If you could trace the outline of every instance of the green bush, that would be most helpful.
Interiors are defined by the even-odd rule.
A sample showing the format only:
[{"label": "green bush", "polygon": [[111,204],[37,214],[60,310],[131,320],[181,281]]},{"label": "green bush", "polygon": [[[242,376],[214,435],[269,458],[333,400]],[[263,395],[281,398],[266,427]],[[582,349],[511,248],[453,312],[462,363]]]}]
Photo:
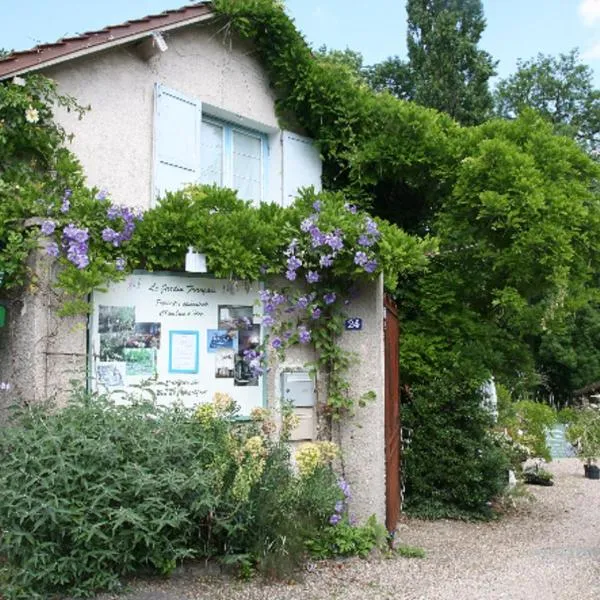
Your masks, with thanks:
[{"label": "green bush", "polygon": [[342,498],[334,473],[323,463],[306,476],[297,476],[291,468],[287,445],[271,441],[259,428],[261,423],[233,421],[235,406],[226,396],[200,407],[195,413],[181,408],[163,408],[147,403],[116,406],[105,398],[81,395],[64,409],[53,413],[43,409],[27,411],[0,437],[0,582],[5,599],[44,599],[61,592],[83,597],[101,589],[118,589],[121,576],[146,567],[167,574],[184,558],[222,556],[232,562],[270,571],[296,565],[303,558],[305,540],[318,534],[327,524],[336,502]]},{"label": "green bush", "polygon": [[547,443],[546,436],[547,430],[557,423],[558,419],[556,410],[546,404],[529,400],[521,400],[517,402],[504,402],[500,409],[498,425],[506,430],[511,438],[520,444],[529,448],[531,456],[543,458],[548,461],[552,460]]},{"label": "green bush", "polygon": [[415,385],[412,389],[412,402],[404,407],[403,417],[405,426],[412,431],[409,445],[406,451],[406,510],[414,515],[429,518],[449,517],[454,518],[478,518],[491,516],[490,501],[501,492],[507,482],[508,459],[489,434],[491,418],[481,405],[481,392],[479,388],[462,380],[464,375],[444,372],[426,385]]}]

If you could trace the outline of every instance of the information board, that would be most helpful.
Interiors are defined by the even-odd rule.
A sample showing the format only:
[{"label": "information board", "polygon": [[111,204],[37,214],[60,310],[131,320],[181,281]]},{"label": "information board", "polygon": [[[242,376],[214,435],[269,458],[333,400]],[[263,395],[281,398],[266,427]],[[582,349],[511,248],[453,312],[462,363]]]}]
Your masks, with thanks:
[{"label": "information board", "polygon": [[112,395],[117,400],[130,391],[144,389],[165,405],[177,401],[188,407],[211,400],[215,392],[227,392],[240,405],[241,415],[247,416],[254,407],[263,406],[263,376],[254,376],[243,359],[244,351],[256,348],[262,341],[259,295],[260,285],[234,282],[203,277],[157,273],[132,274],[124,281],[112,284],[107,291],[94,292],[90,342],[91,370],[94,389]]}]

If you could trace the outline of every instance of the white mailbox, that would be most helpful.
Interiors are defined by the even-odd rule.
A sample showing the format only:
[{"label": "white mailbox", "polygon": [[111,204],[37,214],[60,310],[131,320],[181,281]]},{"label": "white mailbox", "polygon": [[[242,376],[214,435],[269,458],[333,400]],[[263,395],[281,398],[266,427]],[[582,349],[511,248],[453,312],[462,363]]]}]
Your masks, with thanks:
[{"label": "white mailbox", "polygon": [[315,395],[314,382],[308,371],[300,371],[298,372],[286,372],[282,373],[282,381],[283,399],[288,402],[291,402],[294,407],[313,407],[315,404]]}]

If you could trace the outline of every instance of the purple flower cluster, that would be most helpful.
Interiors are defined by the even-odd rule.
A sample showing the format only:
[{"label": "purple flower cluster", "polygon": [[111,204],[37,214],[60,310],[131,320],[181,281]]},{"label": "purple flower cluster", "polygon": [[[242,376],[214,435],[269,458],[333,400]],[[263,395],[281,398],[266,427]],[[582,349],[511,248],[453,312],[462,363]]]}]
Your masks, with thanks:
[{"label": "purple flower cluster", "polygon": [[338,481],[338,486],[342,492],[344,496],[344,500],[337,501],[334,507],[334,513],[330,517],[328,522],[332,525],[336,525],[342,520],[344,512],[346,511],[348,501],[351,499],[351,494],[349,485],[344,479],[340,478]]},{"label": "purple flower cluster", "polygon": [[88,247],[89,233],[87,228],[79,228],[71,223],[63,229],[62,245],[66,252],[68,260],[78,268],[82,269],[89,265]]},{"label": "purple flower cluster", "polygon": [[306,281],[309,283],[316,283],[320,280],[320,276],[318,272],[310,270],[309,270],[306,275]]},{"label": "purple flower cluster", "polygon": [[53,234],[55,230],[56,226],[55,222],[51,220],[46,220],[42,223],[41,228],[41,233],[48,236]]},{"label": "purple flower cluster", "polygon": [[135,221],[141,221],[143,217],[142,213],[134,211],[128,207],[121,206],[121,207],[110,206],[107,211],[107,217],[112,221],[121,218],[124,225],[122,231],[118,231],[110,227],[106,227],[102,232],[102,239],[106,242],[112,243],[115,247],[119,247],[122,243],[130,240],[135,229]]},{"label": "purple flower cluster", "polygon": [[95,198],[96,200],[103,201],[107,199],[109,195],[109,193],[107,189],[103,188],[96,194]]},{"label": "purple flower cluster", "polygon": [[299,341],[303,344],[309,343],[311,340],[311,331],[309,330],[304,326],[299,326],[298,329]]}]

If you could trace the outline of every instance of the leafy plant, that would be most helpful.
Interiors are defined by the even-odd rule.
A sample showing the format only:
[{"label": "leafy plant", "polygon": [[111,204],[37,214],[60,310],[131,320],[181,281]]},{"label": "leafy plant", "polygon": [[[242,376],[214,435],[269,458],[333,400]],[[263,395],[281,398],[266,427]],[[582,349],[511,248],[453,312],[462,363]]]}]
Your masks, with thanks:
[{"label": "leafy plant", "polygon": [[506,404],[500,413],[498,425],[505,428],[512,440],[529,448],[531,456],[551,460],[550,451],[547,444],[546,431],[557,423],[557,414],[555,410],[546,404],[529,400],[522,400]]},{"label": "leafy plant", "polygon": [[539,463],[534,466],[524,470],[523,475],[524,482],[528,484],[547,486],[552,486],[554,483],[553,479],[554,477],[552,473],[541,467]]},{"label": "leafy plant", "polygon": [[598,460],[600,456],[600,411],[595,408],[589,407],[569,411],[567,415],[563,414],[562,416],[568,418],[568,425],[566,431],[566,438],[577,448],[578,456],[589,465]]},{"label": "leafy plant", "polygon": [[[46,598],[59,593],[86,597],[101,589],[117,590],[121,576],[146,568],[167,575],[184,559],[196,557],[220,557],[226,564],[235,566],[243,577],[257,571],[270,575],[288,574],[304,560],[308,541],[320,538],[343,494],[327,459],[318,461],[309,472],[298,474],[292,467],[288,443],[270,439],[265,415],[249,423],[234,420],[237,406],[226,394],[216,394],[212,403],[200,405],[195,412],[177,406],[166,408],[132,398],[129,405],[116,405],[104,397],[78,395],[66,408],[54,412],[41,407],[23,411],[0,439],[0,532],[0,580],[4,597],[10,600]],[[364,531],[349,527],[345,535],[355,541],[342,544],[344,552],[363,552],[376,527],[372,521]]]},{"label": "leafy plant", "polygon": [[406,452],[407,489],[406,510],[411,514],[427,518],[453,517],[458,518],[488,518],[492,515],[491,502],[506,486],[509,463],[507,458],[486,432],[491,424],[490,415],[482,408],[480,386],[473,381],[469,387],[464,383],[460,374],[441,373],[427,385],[413,386],[411,403],[404,405],[404,425],[411,430],[410,442]]},{"label": "leafy plant", "polygon": [[378,523],[372,515],[363,526],[354,526],[345,518],[336,524],[323,529],[318,536],[307,541],[306,546],[313,557],[321,559],[337,556],[349,556],[356,555],[362,557],[368,556],[374,548],[383,549],[387,541],[387,533],[384,526]]}]

